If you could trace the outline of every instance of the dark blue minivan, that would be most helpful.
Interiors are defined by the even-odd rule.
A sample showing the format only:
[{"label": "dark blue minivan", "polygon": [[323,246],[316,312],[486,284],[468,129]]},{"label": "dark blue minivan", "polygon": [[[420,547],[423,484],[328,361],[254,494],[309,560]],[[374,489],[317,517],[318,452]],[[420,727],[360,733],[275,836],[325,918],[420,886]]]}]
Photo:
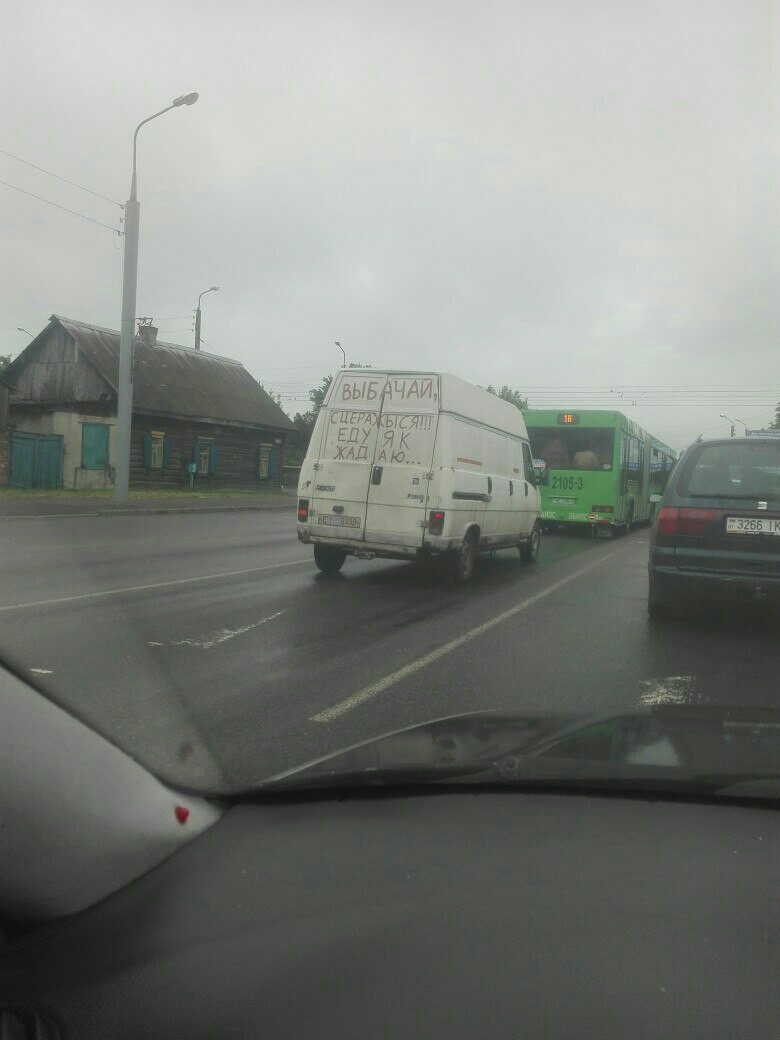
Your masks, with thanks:
[{"label": "dark blue minivan", "polygon": [[699,601],[732,602],[739,600],[780,602],[780,438],[745,437],[697,442],[684,452],[671,475],[653,525],[650,542],[648,610],[651,616],[660,616],[675,607]]}]

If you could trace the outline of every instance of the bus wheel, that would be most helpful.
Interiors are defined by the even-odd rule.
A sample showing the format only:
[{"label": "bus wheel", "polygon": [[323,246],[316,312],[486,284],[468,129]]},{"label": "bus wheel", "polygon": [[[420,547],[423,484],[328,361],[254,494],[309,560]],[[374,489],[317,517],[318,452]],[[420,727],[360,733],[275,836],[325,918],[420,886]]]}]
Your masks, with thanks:
[{"label": "bus wheel", "polygon": [[536,523],[527,541],[519,546],[520,555],[523,562],[528,563],[532,563],[536,561],[539,552],[541,539],[541,533],[539,525]]},{"label": "bus wheel", "polygon": [[450,569],[451,575],[456,584],[466,584],[472,579],[476,562],[476,546],[474,536],[470,531],[464,539],[461,547],[450,556]]},{"label": "bus wheel", "polygon": [[328,574],[336,573],[340,571],[346,559],[346,552],[343,550],[318,544],[314,545],[314,560],[316,565],[321,572]]}]

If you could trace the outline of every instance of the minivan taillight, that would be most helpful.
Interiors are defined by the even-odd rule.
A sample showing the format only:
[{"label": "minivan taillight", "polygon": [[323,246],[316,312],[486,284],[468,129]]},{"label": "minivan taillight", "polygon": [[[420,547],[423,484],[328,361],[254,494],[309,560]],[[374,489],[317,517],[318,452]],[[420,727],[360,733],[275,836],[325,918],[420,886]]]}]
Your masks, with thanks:
[{"label": "minivan taillight", "polygon": [[698,508],[680,508],[677,526],[677,535],[699,535],[703,534],[715,518],[721,514],[721,510]]},{"label": "minivan taillight", "polygon": [[429,517],[428,531],[430,535],[438,536],[442,534],[443,530],[445,515],[444,511],[435,510],[430,512]]},{"label": "minivan taillight", "polygon": [[678,515],[679,511],[677,507],[662,507],[658,513],[656,523],[656,529],[659,534],[666,535],[676,535],[678,528]]},{"label": "minivan taillight", "polygon": [[305,499],[299,499],[297,516],[298,518],[298,522],[304,523],[308,522],[309,514],[309,500]]},{"label": "minivan taillight", "polygon": [[715,509],[693,508],[663,507],[659,512],[657,518],[657,533],[664,535],[690,535],[695,536],[703,534],[713,521],[720,515],[721,511]]}]

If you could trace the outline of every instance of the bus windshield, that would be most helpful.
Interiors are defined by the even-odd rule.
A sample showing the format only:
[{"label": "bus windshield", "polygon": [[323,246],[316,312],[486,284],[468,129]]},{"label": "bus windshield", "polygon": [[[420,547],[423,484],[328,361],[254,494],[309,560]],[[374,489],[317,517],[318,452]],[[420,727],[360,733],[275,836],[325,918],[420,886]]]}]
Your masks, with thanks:
[{"label": "bus windshield", "polygon": [[550,470],[568,469],[583,470],[611,470],[613,466],[613,457],[615,430],[611,428],[554,427],[552,428],[529,428],[528,433],[534,458],[542,459]]}]

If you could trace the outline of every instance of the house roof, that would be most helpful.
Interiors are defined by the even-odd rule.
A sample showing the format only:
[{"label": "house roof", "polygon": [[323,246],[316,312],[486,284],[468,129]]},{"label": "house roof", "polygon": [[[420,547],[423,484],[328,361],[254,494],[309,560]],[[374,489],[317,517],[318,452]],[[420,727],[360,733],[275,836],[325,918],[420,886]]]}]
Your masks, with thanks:
[{"label": "house roof", "polygon": [[[137,338],[134,353],[133,410],[206,418],[215,421],[225,420],[285,430],[293,429],[293,423],[239,361],[180,345],[158,342],[153,348]],[[117,392],[120,336],[117,331],[52,314],[49,326],[11,363],[14,368],[53,325],[58,324],[66,330],[113,391]]]}]

